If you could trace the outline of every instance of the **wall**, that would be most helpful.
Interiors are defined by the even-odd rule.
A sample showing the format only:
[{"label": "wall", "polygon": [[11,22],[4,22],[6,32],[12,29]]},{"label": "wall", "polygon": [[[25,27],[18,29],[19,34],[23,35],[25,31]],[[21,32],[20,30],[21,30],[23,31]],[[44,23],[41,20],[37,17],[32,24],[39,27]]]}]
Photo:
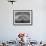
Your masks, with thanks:
[{"label": "wall", "polygon": [[[16,3],[15,2],[13,6],[10,2],[9,2],[6,0],[0,0],[0,40],[12,40],[10,39],[14,40],[15,40],[15,39],[17,36],[18,32],[23,32],[30,33],[31,34],[31,38],[34,40],[41,41],[39,40],[44,40],[42,41],[46,40],[46,1],[44,0],[17,0]],[[31,10],[32,8],[33,12],[33,25],[31,26],[14,26],[13,23],[13,9],[16,10],[20,9],[29,10],[27,9]]]}]

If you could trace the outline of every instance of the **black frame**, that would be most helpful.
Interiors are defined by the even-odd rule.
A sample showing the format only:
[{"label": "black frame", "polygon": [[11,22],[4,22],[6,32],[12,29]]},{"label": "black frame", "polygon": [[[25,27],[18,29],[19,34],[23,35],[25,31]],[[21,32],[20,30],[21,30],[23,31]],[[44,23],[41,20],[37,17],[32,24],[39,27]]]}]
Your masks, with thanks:
[{"label": "black frame", "polygon": [[[32,25],[33,23],[33,11],[31,10],[13,10],[13,25],[15,25],[22,26],[20,25],[26,26],[24,25],[28,26],[27,25]],[[31,24],[30,23],[28,24],[18,24],[14,23],[14,12],[17,11],[30,11],[31,13]]]}]

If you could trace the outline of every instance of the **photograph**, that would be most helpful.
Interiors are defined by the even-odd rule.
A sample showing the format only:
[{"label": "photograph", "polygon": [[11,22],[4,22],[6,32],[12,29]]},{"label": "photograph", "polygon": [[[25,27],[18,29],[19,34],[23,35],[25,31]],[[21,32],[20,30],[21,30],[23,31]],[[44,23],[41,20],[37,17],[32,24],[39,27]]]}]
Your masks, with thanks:
[{"label": "photograph", "polygon": [[31,25],[32,23],[32,10],[13,10],[13,24],[16,25]]},{"label": "photograph", "polygon": [[46,0],[0,0],[0,46],[46,46]]}]

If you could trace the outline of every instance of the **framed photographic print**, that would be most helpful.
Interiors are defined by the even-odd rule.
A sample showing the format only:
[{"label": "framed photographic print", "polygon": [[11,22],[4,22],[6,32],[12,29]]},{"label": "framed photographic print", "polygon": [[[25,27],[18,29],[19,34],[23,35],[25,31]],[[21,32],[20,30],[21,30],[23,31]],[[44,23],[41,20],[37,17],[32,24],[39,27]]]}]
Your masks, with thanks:
[{"label": "framed photographic print", "polygon": [[16,25],[32,25],[32,10],[13,10],[13,24]]}]

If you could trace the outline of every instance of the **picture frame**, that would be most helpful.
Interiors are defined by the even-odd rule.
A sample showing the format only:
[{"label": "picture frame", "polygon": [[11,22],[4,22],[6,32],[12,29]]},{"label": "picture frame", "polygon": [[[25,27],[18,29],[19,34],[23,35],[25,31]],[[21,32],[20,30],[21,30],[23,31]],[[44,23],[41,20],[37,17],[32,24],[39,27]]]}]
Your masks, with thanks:
[{"label": "picture frame", "polygon": [[32,10],[13,10],[13,25],[32,25],[33,20],[32,22],[33,18],[32,20],[33,15],[32,17],[33,13]]}]

